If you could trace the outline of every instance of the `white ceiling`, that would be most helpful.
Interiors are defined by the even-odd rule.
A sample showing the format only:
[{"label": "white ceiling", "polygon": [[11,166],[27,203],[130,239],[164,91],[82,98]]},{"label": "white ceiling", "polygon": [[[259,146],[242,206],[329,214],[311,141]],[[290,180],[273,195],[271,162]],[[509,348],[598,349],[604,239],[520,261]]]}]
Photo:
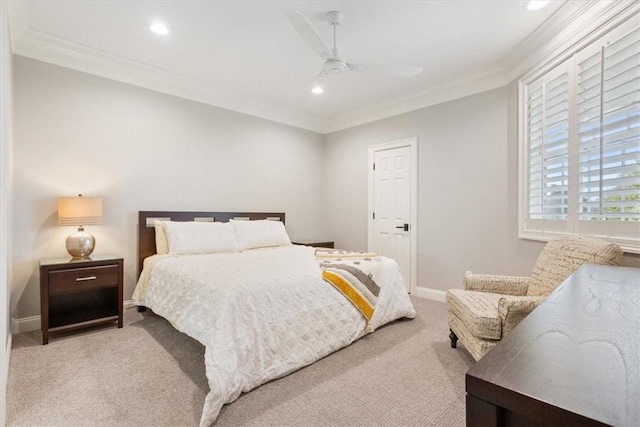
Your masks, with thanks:
[{"label": "white ceiling", "polygon": [[[524,9],[525,2],[519,0],[378,1],[18,1],[8,3],[14,53],[58,64],[324,133],[400,113],[455,97],[499,86],[507,82],[515,59],[523,57],[523,51],[538,46],[530,41],[538,34],[552,34],[562,12],[580,2],[553,1],[544,9],[532,13]],[[284,13],[289,8],[305,14],[329,45],[333,30],[324,17],[329,10],[341,10],[345,20],[338,28],[338,45],[341,57],[350,62],[375,63],[390,62],[424,67],[424,71],[412,79],[353,72],[327,77],[324,83],[325,93],[319,96],[311,94],[303,84],[321,68],[323,60],[307,46],[289,23]],[[166,37],[149,32],[149,25],[156,20],[164,21],[171,32]]]}]

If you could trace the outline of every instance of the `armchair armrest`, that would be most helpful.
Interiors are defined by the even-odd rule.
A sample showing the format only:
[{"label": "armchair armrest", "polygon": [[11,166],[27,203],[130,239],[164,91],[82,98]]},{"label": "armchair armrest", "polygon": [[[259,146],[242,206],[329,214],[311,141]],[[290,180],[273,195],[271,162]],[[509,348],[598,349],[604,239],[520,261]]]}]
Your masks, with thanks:
[{"label": "armchair armrest", "polygon": [[473,274],[469,271],[466,271],[464,279],[465,290],[495,293],[508,295],[521,296],[525,296],[531,279],[529,277],[515,276],[508,276],[481,274]]},{"label": "armchair armrest", "polygon": [[516,326],[539,305],[546,299],[546,297],[540,296],[508,296],[499,299],[498,309],[502,324],[502,338]]}]

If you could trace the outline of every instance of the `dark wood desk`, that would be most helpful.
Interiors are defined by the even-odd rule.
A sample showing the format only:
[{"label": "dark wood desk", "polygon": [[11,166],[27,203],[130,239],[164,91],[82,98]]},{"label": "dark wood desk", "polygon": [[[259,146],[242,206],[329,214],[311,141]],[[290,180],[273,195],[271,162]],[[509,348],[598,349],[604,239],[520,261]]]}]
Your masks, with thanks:
[{"label": "dark wood desk", "polygon": [[466,376],[467,406],[467,426],[510,425],[595,425],[640,426],[640,269],[591,265],[584,265],[555,291],[551,296],[508,335],[505,339],[469,370]]}]

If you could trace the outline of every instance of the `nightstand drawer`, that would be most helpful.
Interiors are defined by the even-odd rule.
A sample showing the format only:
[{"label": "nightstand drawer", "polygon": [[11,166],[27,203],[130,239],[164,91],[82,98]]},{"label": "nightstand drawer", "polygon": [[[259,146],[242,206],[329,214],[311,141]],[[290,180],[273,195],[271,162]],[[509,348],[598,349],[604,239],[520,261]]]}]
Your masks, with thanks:
[{"label": "nightstand drawer", "polygon": [[93,288],[108,287],[117,287],[119,282],[119,276],[118,265],[114,265],[100,266],[83,268],[69,269],[49,272],[49,293],[52,294],[67,292],[79,291]]}]

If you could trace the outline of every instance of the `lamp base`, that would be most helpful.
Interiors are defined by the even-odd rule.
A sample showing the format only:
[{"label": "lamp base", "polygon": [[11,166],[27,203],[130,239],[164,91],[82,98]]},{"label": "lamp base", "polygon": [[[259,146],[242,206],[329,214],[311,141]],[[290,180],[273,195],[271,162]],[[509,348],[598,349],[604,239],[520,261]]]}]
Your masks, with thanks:
[{"label": "lamp base", "polygon": [[84,231],[84,227],[79,227],[77,232],[67,237],[66,242],[66,249],[71,256],[75,258],[84,258],[89,256],[93,252],[95,245],[95,240],[94,236]]}]

